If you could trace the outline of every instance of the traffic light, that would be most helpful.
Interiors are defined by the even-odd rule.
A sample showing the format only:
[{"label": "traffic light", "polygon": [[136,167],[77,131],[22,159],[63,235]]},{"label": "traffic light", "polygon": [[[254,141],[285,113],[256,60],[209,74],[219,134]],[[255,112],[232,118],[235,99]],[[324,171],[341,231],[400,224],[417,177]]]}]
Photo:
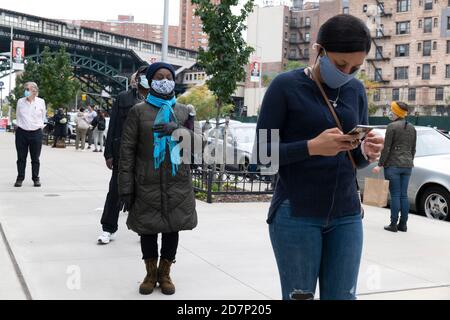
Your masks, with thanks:
[{"label": "traffic light", "polygon": [[82,101],[86,101],[87,99],[87,95],[85,94],[83,94],[81,95]]}]

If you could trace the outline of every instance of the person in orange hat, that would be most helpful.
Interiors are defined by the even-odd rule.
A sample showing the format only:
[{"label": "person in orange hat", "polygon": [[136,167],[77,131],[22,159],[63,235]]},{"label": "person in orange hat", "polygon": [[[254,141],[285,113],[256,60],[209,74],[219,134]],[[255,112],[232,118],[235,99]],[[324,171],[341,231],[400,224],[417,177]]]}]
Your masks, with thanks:
[{"label": "person in orange hat", "polygon": [[[382,151],[378,166],[373,169],[373,173],[379,173],[383,166],[385,179],[389,180],[391,186],[389,186],[391,197],[390,207],[391,211],[391,221],[390,225],[386,226],[385,230],[393,232],[401,231],[406,233],[409,208],[409,202],[407,192],[410,178],[414,164],[414,159],[416,151],[416,144],[417,136],[415,127],[407,121],[408,107],[406,103],[395,101],[391,102],[391,109],[389,116],[392,123],[388,125],[386,133],[384,150]],[[398,222],[399,216],[399,212],[401,212],[400,222]]]}]

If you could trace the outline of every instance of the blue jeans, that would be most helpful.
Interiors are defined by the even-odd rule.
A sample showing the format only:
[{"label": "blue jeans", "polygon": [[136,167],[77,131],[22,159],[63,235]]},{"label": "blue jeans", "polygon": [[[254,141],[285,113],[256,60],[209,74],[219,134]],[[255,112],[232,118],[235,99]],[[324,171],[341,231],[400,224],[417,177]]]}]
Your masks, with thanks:
[{"label": "blue jeans", "polygon": [[270,236],[280,276],[283,300],[294,300],[300,297],[304,298],[308,296],[312,299],[315,295],[317,280],[319,279],[321,300],[355,300],[357,281],[362,253],[363,237],[362,220],[360,214],[335,219],[328,222],[326,218],[295,217],[291,215],[291,207],[288,201],[284,201],[280,206],[275,214],[274,221],[269,225]]},{"label": "blue jeans", "polygon": [[407,191],[408,191],[408,186],[412,171],[412,168],[386,167],[384,170],[384,175],[386,180],[389,180],[389,187],[391,199],[390,203],[391,215],[391,223],[396,224],[398,223],[399,216],[399,212],[401,212],[400,224],[406,224],[408,220],[409,209],[409,203]]}]

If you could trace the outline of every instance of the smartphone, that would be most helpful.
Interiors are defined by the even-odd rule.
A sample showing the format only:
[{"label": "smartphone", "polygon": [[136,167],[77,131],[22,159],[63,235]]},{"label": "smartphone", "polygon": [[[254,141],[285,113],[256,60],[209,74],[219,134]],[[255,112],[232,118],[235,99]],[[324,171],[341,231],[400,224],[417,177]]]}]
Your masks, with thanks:
[{"label": "smartphone", "polygon": [[351,135],[359,135],[358,138],[358,140],[363,140],[367,134],[375,128],[376,127],[364,125],[358,125],[348,133],[346,134]]}]

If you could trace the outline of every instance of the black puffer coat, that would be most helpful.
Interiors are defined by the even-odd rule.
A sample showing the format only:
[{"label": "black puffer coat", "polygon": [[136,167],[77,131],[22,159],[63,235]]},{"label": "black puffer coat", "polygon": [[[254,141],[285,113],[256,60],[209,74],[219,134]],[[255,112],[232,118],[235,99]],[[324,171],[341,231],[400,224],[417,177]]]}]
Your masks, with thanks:
[{"label": "black puffer coat", "polygon": [[[155,169],[153,159],[153,124],[159,109],[145,102],[140,102],[129,111],[123,130],[121,142],[118,183],[120,195],[133,194],[134,198],[133,206],[129,213],[127,224],[128,228],[141,235],[146,234],[168,233],[185,230],[193,230],[197,225],[197,217],[191,173],[189,164],[181,164],[176,175],[172,177],[172,168],[169,158],[169,148],[167,148],[165,160],[160,169]],[[189,118],[189,110],[185,105],[176,104],[173,109],[178,123],[183,126]],[[180,130],[187,130],[192,140],[202,141],[202,136],[182,127]]]}]

